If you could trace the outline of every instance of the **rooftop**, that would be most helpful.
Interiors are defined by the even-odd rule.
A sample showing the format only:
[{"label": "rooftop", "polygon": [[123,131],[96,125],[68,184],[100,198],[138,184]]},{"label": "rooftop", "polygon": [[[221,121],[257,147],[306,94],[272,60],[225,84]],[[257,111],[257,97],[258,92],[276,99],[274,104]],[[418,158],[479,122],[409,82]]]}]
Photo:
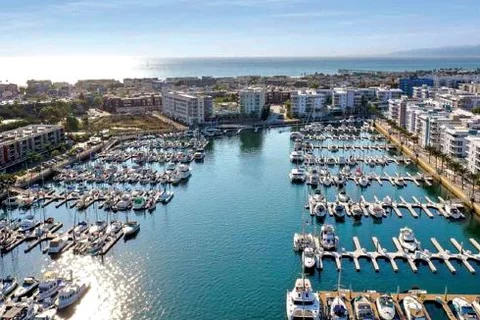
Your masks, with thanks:
[{"label": "rooftop", "polygon": [[0,135],[0,143],[2,143],[13,140],[18,139],[25,138],[35,134],[40,133],[56,130],[62,128],[62,127],[55,125],[30,125],[28,126],[19,128],[3,132]]}]

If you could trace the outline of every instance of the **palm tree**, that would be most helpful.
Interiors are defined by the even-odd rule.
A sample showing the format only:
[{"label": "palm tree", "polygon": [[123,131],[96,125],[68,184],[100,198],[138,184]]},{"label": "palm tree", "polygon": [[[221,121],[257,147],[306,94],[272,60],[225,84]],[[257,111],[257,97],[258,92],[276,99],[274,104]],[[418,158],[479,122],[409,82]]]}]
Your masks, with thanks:
[{"label": "palm tree", "polygon": [[428,162],[430,163],[431,156],[433,151],[433,148],[429,145],[428,145],[424,148],[425,150],[428,154]]},{"label": "palm tree", "polygon": [[465,178],[468,173],[467,169],[460,164],[458,164],[458,168],[457,171],[460,175],[461,177],[461,181],[462,189],[464,189],[464,182]]}]

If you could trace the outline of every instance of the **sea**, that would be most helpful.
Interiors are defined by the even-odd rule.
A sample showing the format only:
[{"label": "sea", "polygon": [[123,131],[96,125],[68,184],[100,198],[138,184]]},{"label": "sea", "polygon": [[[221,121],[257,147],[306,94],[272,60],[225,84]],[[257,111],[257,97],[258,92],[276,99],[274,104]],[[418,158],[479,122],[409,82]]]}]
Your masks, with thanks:
[{"label": "sea", "polygon": [[458,68],[473,69],[480,68],[480,58],[373,58],[290,58],[284,57],[238,58],[146,58],[115,56],[77,56],[45,57],[22,57],[0,58],[0,81],[21,84],[25,84],[28,79],[50,79],[54,81],[65,81],[73,83],[80,79],[116,79],[120,80],[130,77],[156,77],[160,78],[193,76],[197,77],[206,76],[223,77],[249,75],[271,76],[275,75],[298,76],[316,73],[332,74],[337,73],[339,69],[349,69],[369,71],[397,71],[432,70],[442,68]]},{"label": "sea", "polygon": [[[136,238],[128,241],[120,240],[104,258],[74,255],[69,251],[56,260],[41,252],[46,243],[25,254],[26,242],[0,258],[1,276],[14,275],[20,278],[31,275],[41,277],[44,272],[51,271],[83,278],[91,282],[91,287],[80,303],[61,315],[63,319],[227,319],[285,319],[285,296],[302,271],[300,255],[293,251],[293,235],[297,232],[319,232],[321,224],[309,216],[305,206],[310,189],[306,185],[292,184],[287,175],[294,166],[288,159],[293,146],[288,128],[251,131],[212,140],[207,147],[204,163],[191,163],[192,175],[188,182],[171,188],[176,195],[168,205],[157,205],[155,212],[106,213],[95,204],[82,212],[63,205],[56,209],[55,202],[45,208],[37,207],[28,212],[38,219],[51,216],[63,222],[66,231],[77,221],[93,222],[99,219],[137,220],[142,226]],[[373,252],[374,246],[371,237],[377,237],[383,247],[393,251],[392,237],[397,237],[401,228],[407,226],[413,229],[423,248],[436,252],[431,241],[432,236],[446,249],[455,251],[449,239],[454,238],[463,244],[465,249],[475,251],[468,239],[480,240],[480,222],[468,213],[465,220],[454,222],[441,217],[429,218],[424,212],[418,211],[420,216],[416,219],[405,209],[401,209],[404,218],[399,218],[392,212],[379,223],[364,217],[360,223],[355,223],[349,218],[340,223],[328,216],[325,223],[333,224],[340,239],[340,248],[354,249],[352,237],[357,236],[364,248]],[[417,263],[418,272],[414,273],[406,262],[397,260],[399,271],[395,273],[387,261],[379,261],[380,271],[375,273],[371,261],[360,259],[361,271],[355,271],[354,263],[344,258],[341,276],[341,286],[359,291],[372,289],[383,292],[396,292],[418,287],[433,293],[455,292],[460,293],[480,293],[480,263],[470,262],[478,273],[472,275],[460,262],[452,261],[457,271],[453,275],[443,263],[434,262],[438,272],[433,273],[426,264]],[[368,201],[390,195],[395,201],[402,197],[411,202],[412,195],[421,200],[426,196],[435,201],[440,197],[449,200],[452,194],[436,183],[430,187],[409,184],[403,188],[394,187],[386,181],[382,187],[376,182],[363,190],[350,181],[345,189],[351,198],[358,201],[362,195]],[[309,277],[315,290],[334,290],[338,277],[335,261],[326,259],[322,272],[317,270]],[[392,164],[374,168],[361,165],[363,171],[389,175],[415,173],[420,170],[415,165]],[[395,155],[386,151],[337,151],[334,156],[360,156]],[[334,201],[337,191],[335,187],[320,188],[330,201]],[[161,188],[142,185],[118,185],[122,189]],[[163,164],[146,164],[159,171],[165,170]],[[65,190],[51,181],[45,181],[52,189]],[[11,215],[24,218],[26,214],[15,210]],[[340,142],[344,144],[373,143],[366,141]],[[93,168],[92,161],[81,165]],[[322,155],[329,156],[331,151],[323,150]],[[136,165],[130,160],[128,166]]]}]

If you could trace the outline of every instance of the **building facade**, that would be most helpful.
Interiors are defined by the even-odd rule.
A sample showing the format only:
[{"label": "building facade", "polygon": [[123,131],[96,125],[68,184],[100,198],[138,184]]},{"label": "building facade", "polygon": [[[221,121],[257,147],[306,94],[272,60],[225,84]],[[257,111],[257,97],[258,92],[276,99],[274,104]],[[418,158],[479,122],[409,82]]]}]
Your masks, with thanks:
[{"label": "building facade", "polygon": [[323,91],[309,90],[298,90],[290,92],[290,98],[291,102],[292,114],[296,117],[302,118],[307,117],[311,119],[317,119],[325,116],[327,110],[325,104],[327,98],[327,94]]},{"label": "building facade", "polygon": [[167,116],[175,120],[189,125],[202,124],[211,116],[213,108],[213,102],[212,97],[203,95],[197,95],[181,92],[170,91],[162,93],[162,112]]},{"label": "building facade", "polygon": [[407,96],[412,97],[414,89],[412,88],[417,87],[421,87],[424,85],[432,87],[434,86],[434,80],[429,78],[403,78],[399,79],[399,89],[401,89],[402,90],[404,94],[409,95]]},{"label": "building facade", "polygon": [[243,89],[239,91],[238,103],[239,103],[241,113],[246,114],[260,116],[264,108],[266,99],[266,93],[265,89],[257,87],[250,87],[252,88]]},{"label": "building facade", "polygon": [[470,136],[466,138],[467,144],[467,159],[466,157],[467,162],[467,166],[470,172],[475,173],[480,173],[480,136]]}]

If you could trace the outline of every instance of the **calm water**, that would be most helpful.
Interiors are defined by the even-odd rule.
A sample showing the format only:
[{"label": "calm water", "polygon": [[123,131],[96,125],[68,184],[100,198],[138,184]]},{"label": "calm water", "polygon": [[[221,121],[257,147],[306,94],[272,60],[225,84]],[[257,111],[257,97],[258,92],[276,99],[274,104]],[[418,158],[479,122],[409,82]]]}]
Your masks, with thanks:
[{"label": "calm water", "polygon": [[[288,157],[291,146],[288,132],[282,129],[222,138],[211,142],[204,164],[192,163],[192,176],[188,183],[174,188],[175,196],[169,205],[159,205],[154,213],[140,214],[130,213],[128,218],[140,220],[141,230],[136,239],[126,242],[122,240],[108,253],[103,262],[99,258],[81,257],[65,254],[54,262],[38,248],[27,254],[23,254],[24,244],[1,259],[1,275],[14,274],[20,277],[32,274],[39,277],[43,271],[54,270],[63,272],[72,268],[74,275],[86,277],[92,282],[92,287],[76,309],[64,316],[79,319],[284,319],[285,292],[292,286],[301,269],[300,257],[291,250],[293,233],[301,231],[302,222],[307,216],[304,207],[308,187],[289,183],[288,173],[292,166]],[[375,273],[369,261],[361,261],[362,271],[356,272],[352,263],[344,260],[343,284],[357,290],[371,289],[396,291],[418,286],[434,292],[443,292],[448,285],[449,292],[480,293],[480,275],[472,275],[462,266],[454,262],[458,274],[452,275],[445,266],[437,263],[438,272],[435,276],[426,266],[420,266],[417,275],[412,272],[406,262],[398,261],[400,271],[395,274],[389,264],[380,261],[380,273]],[[368,217],[358,226],[349,219],[336,225],[342,247],[353,249],[352,236],[358,236],[363,247],[373,251],[371,236],[377,236],[385,248],[393,249],[391,238],[398,235],[399,228],[407,225],[415,230],[424,247],[434,249],[428,238],[435,236],[445,248],[453,249],[448,240],[451,236],[467,244],[470,237],[480,239],[480,225],[470,217],[462,222],[453,223],[440,218],[430,219],[423,214],[417,220],[404,210],[404,218],[391,217],[376,225]],[[449,197],[439,186],[426,189],[412,185],[402,189],[375,184],[361,192],[350,182],[346,191],[355,199],[363,195],[368,199],[390,195],[394,198],[427,195]],[[334,261],[325,261],[323,272],[311,276],[315,289],[333,289],[337,279]],[[76,212],[63,206],[55,210],[54,204],[46,208],[45,216],[52,216],[65,222],[65,228],[72,226]],[[78,218],[93,221],[98,217],[106,218],[106,212],[92,208],[78,214]],[[416,168],[391,165],[384,169],[388,172],[417,172]],[[330,198],[335,195],[335,188],[326,191]],[[35,214],[41,219],[43,209],[37,209]],[[383,154],[378,151],[369,151],[364,154]],[[314,222],[307,227],[312,230],[318,225]],[[120,219],[125,219],[125,214],[115,214]],[[480,271],[480,265],[473,263],[474,268]],[[330,217],[326,221],[335,223]]]},{"label": "calm water", "polygon": [[330,74],[336,73],[340,69],[371,70],[379,71],[430,70],[440,68],[462,67],[468,69],[480,68],[480,58],[168,58],[158,59],[154,58],[114,57],[36,57],[30,58],[24,57],[0,59],[1,80],[24,85],[28,79],[51,79],[55,81],[66,81],[73,83],[80,79],[93,79],[104,78],[121,80],[128,77],[160,77],[158,78],[189,76],[227,76],[260,75],[265,76],[278,75],[299,76],[305,73],[312,74],[316,72]]}]

